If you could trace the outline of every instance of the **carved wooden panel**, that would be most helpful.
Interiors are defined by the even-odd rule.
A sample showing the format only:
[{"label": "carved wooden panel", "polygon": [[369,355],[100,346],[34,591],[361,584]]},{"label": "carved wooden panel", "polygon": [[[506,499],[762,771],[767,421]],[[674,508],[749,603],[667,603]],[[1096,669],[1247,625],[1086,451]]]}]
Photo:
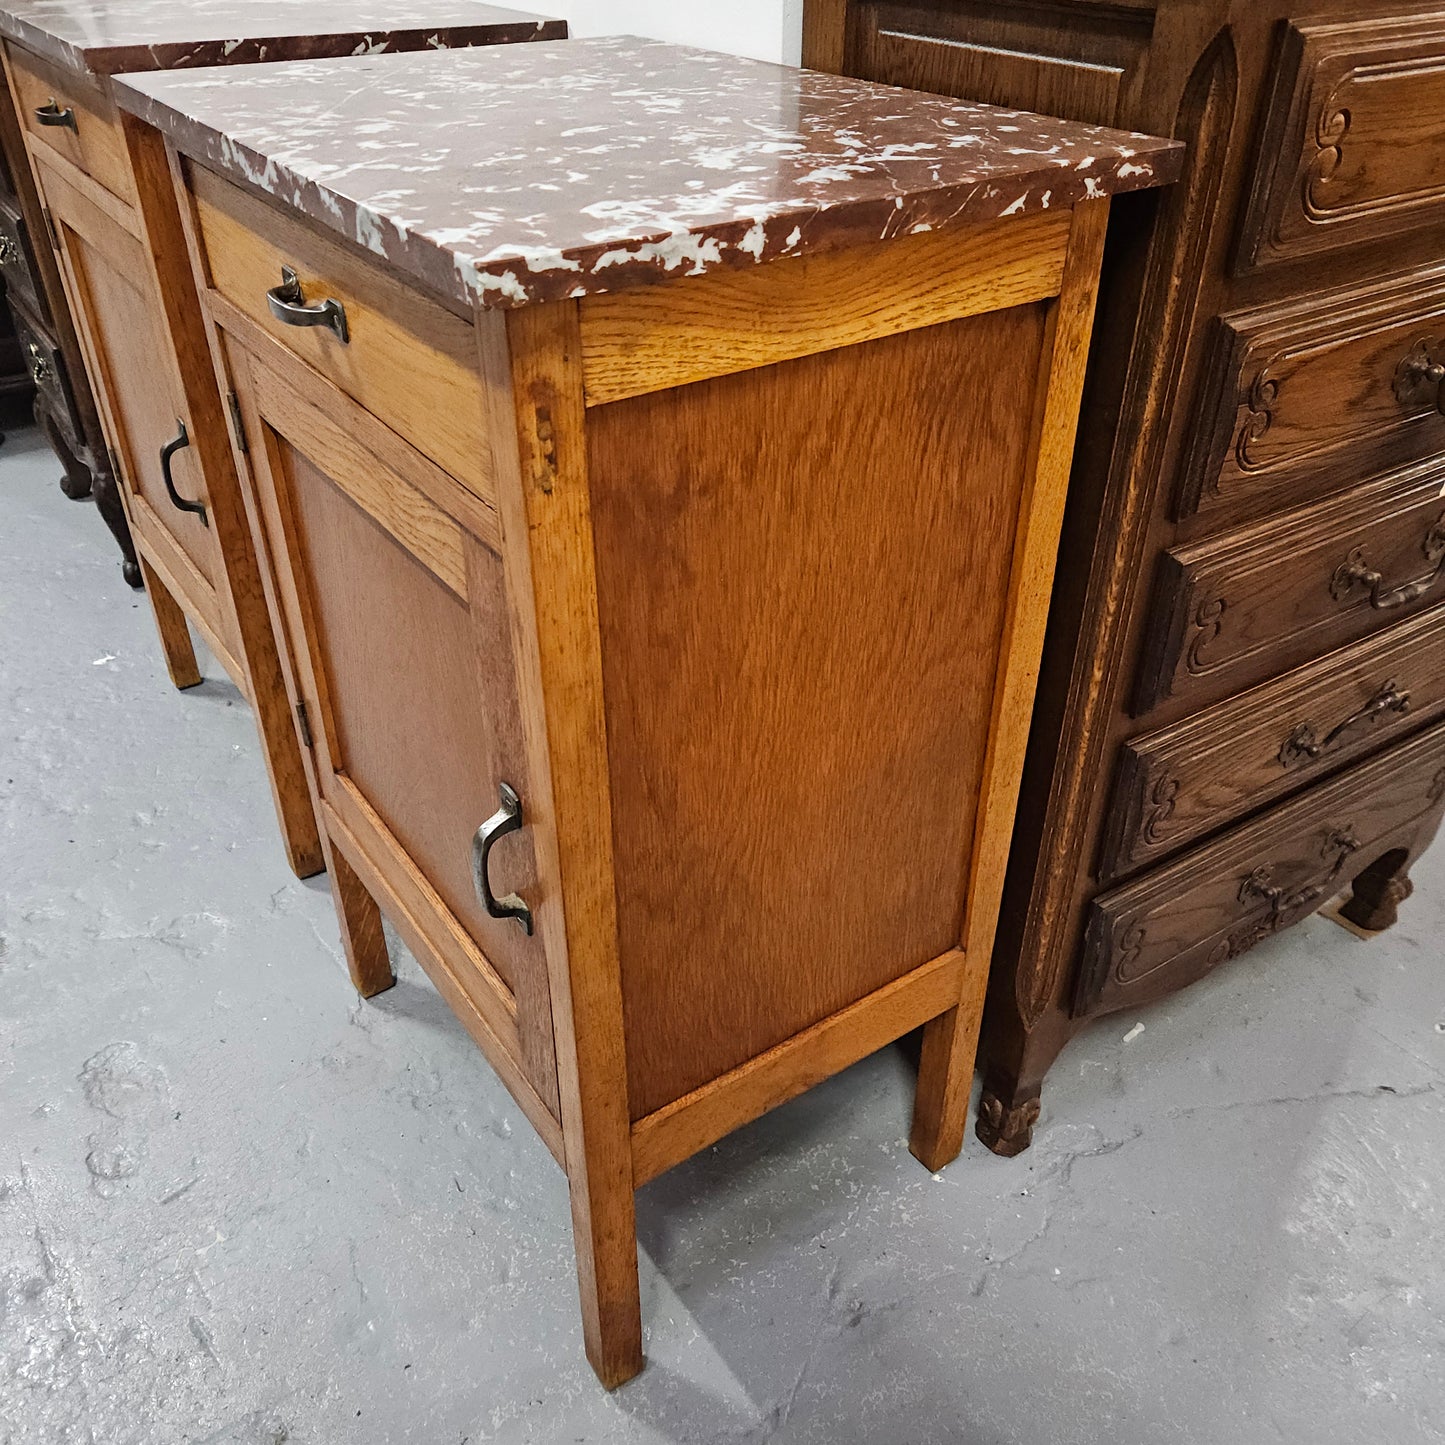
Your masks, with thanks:
[{"label": "carved wooden panel", "polygon": [[1444,266],[1216,319],[1205,383],[1183,479],[1179,511],[1241,516],[1298,503],[1356,481],[1364,471],[1379,471],[1445,449],[1445,420],[1440,416],[1441,388],[1423,375],[1432,359],[1445,359],[1445,270]]},{"label": "carved wooden panel", "polygon": [[1438,726],[1400,746],[1127,886],[1093,900],[1074,1006],[1075,1015],[1133,1007],[1182,986],[1312,913],[1389,850],[1409,847],[1435,829],[1445,805],[1445,726]]},{"label": "carved wooden panel", "polygon": [[1115,123],[1125,81],[1143,55],[1147,33],[1146,17],[1100,11],[1092,5],[1066,7],[1069,27],[1061,33],[1055,17],[1042,24],[1034,11],[1009,11],[992,4],[963,3],[946,8],[902,5],[860,6],[852,73],[891,84],[1099,124]]},{"label": "carved wooden panel", "polygon": [[1165,728],[1124,743],[1100,864],[1100,881],[1108,881],[1146,865],[1394,741],[1445,710],[1445,606],[1440,606]]},{"label": "carved wooden panel", "polygon": [[1171,550],[1163,554],[1153,637],[1142,664],[1136,712],[1143,713],[1166,697],[1196,698],[1202,704],[1298,664],[1318,652],[1368,634],[1429,597],[1445,597],[1445,462],[1437,458],[1376,479],[1340,496],[1205,542]]},{"label": "carved wooden panel", "polygon": [[1295,21],[1287,27],[1260,149],[1260,163],[1242,233],[1239,270],[1311,255],[1364,240],[1377,240],[1441,220],[1445,203],[1445,171],[1439,164],[1445,139],[1445,17],[1416,15],[1333,23],[1325,20]]}]

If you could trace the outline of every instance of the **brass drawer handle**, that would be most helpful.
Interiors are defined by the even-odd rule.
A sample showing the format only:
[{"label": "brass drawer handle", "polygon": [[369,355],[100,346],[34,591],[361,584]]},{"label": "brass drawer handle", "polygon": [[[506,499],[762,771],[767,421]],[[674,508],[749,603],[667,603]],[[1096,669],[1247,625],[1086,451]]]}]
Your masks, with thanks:
[{"label": "brass drawer handle", "polygon": [[8,265],[19,259],[19,249],[14,239],[8,235],[0,235],[0,267]]},{"label": "brass drawer handle", "polygon": [[78,126],[74,110],[70,107],[61,107],[54,97],[50,97],[46,104],[35,108],[33,114],[40,125],[50,127],[66,127],[78,134]]},{"label": "brass drawer handle", "polygon": [[500,809],[479,826],[472,843],[472,866],[474,886],[479,900],[490,917],[497,919],[515,919],[529,937],[533,932],[533,920],[531,910],[515,892],[497,900],[491,889],[489,877],[489,860],[492,847],[502,838],[521,829],[524,822],[523,807],[518,795],[511,785],[504,781],[499,783]]},{"label": "brass drawer handle", "polygon": [[271,315],[284,324],[299,327],[324,327],[332,331],[344,345],[349,343],[349,331],[345,310],[341,303],[331,298],[314,304],[306,304],[302,287],[295,270],[288,266],[282,266],[282,284],[267,291],[267,300]]},{"label": "brass drawer handle", "polygon": [[33,341],[27,347],[31,379],[36,386],[43,386],[53,378],[53,370],[40,349]]},{"label": "brass drawer handle", "polygon": [[1274,868],[1267,864],[1255,869],[1243,879],[1238,894],[1239,903],[1248,908],[1262,901],[1269,904],[1268,922],[1261,934],[1266,935],[1289,925],[1329,894],[1351,856],[1360,850],[1362,844],[1349,825],[1342,828],[1333,828],[1326,834],[1320,854],[1321,860],[1332,865],[1324,878],[1294,889],[1287,889],[1274,883]]},{"label": "brass drawer handle", "polygon": [[178,435],[160,449],[160,461],[165,488],[173,505],[179,510],[198,515],[203,525],[209,526],[207,508],[203,502],[188,500],[178,493],[172,473],[172,460],[175,454],[191,445],[185,422],[178,420]]},{"label": "brass drawer handle", "polygon": [[1394,680],[1388,682],[1363,707],[1339,724],[1320,741],[1314,727],[1304,723],[1295,729],[1280,750],[1279,761],[1287,769],[1319,758],[1334,750],[1357,728],[1376,723],[1389,714],[1402,715],[1408,713],[1411,705],[1411,694],[1401,690]]},{"label": "brass drawer handle", "polygon": [[1435,586],[1445,568],[1445,513],[1428,530],[1421,548],[1427,561],[1433,564],[1433,569],[1428,575],[1390,590],[1386,589],[1383,575],[1370,567],[1365,558],[1363,548],[1355,548],[1333,574],[1330,585],[1331,596],[1339,603],[1348,600],[1357,586],[1368,588],[1370,606],[1376,610],[1390,610],[1411,604],[1423,597]]},{"label": "brass drawer handle", "polygon": [[1433,353],[1433,343],[1427,339],[1421,339],[1401,362],[1396,372],[1393,389],[1397,400],[1404,406],[1416,406],[1426,400],[1426,394],[1433,388],[1433,400],[1437,410],[1445,415],[1445,366],[1436,360]]}]

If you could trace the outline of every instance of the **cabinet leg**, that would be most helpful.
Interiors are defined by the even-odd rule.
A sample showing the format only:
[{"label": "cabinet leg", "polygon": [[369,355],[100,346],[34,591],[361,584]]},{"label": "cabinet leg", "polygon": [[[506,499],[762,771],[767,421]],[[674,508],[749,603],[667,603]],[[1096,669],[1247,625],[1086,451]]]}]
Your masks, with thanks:
[{"label": "cabinet leg", "polygon": [[1008,1158],[1017,1156],[1031,1146],[1033,1129],[1040,1116],[1040,1085],[996,1093],[987,1083],[980,1101],[976,1135],[995,1154]]},{"label": "cabinet leg", "polygon": [[1392,927],[1398,920],[1398,907],[1413,894],[1413,884],[1407,874],[1412,861],[1408,850],[1398,849],[1383,856],[1354,881],[1351,898],[1340,908],[1341,915],[1357,927],[1370,931],[1381,931]]},{"label": "cabinet leg", "polygon": [[121,496],[117,479],[106,469],[93,474],[91,491],[98,511],[117,542],[122,553],[122,575],[128,585],[138,590],[142,585],[142,575]]},{"label": "cabinet leg", "polygon": [[184,612],[149,564],[142,559],[139,563],[147,596],[150,602],[169,676],[178,690],[198,685],[202,680]]},{"label": "cabinet leg", "polygon": [[372,997],[394,986],[395,979],[385,939],[380,909],[359,876],[336,846],[322,832],[322,844],[345,955],[353,984],[363,997]]},{"label": "cabinet leg", "polygon": [[925,1024],[909,1150],[931,1171],[937,1172],[959,1155],[963,1145],[987,975],[986,959],[983,967],[974,968],[966,961],[959,1005]]},{"label": "cabinet leg", "polygon": [[47,443],[60,461],[63,468],[63,474],[59,485],[63,494],[74,501],[91,497],[93,480],[91,470],[70,447],[47,404],[43,395],[37,395],[34,407],[34,419]]},{"label": "cabinet leg", "polygon": [[644,1366],[636,1236],[635,1200],[630,1177],[620,1177],[604,1181],[584,1170],[570,1175],[571,1201],[586,1356],[604,1387],[611,1391],[638,1374]]}]

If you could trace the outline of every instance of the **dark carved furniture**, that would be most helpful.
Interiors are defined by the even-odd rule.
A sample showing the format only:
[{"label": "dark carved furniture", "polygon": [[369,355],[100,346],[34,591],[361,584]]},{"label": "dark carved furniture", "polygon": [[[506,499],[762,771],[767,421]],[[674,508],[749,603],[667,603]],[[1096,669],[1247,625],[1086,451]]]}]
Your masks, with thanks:
[{"label": "dark carved furniture", "polygon": [[804,60],[823,69],[1175,136],[1192,145],[1183,183],[1168,194],[1117,203],[1064,542],[981,1048],[986,1077],[979,1135],[1000,1154],[1027,1147],[1045,1072],[1068,1039],[1091,1018],[1160,998],[1352,888],[1344,915],[1366,929],[1388,926],[1409,890],[1408,871],[1445,812],[1445,278],[1445,4],[1324,0],[923,0],[910,4],[808,0]]},{"label": "dark carved furniture", "polygon": [[62,464],[61,490],[72,499],[92,498],[121,549],[123,574],[131,587],[141,586],[141,576],[124,510],[54,254],[48,241],[47,224],[26,156],[23,133],[7,87],[0,87],[0,274],[15,327],[19,351],[35,393],[34,419]]}]

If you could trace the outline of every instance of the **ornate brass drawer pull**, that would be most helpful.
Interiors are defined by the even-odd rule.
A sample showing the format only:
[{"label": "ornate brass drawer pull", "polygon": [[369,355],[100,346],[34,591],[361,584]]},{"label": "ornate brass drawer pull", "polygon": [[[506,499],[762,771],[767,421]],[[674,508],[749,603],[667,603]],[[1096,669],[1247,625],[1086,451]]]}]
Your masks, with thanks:
[{"label": "ornate brass drawer pull", "polygon": [[1351,857],[1362,845],[1350,826],[1331,829],[1326,836],[1321,851],[1321,859],[1332,864],[1325,878],[1293,889],[1286,889],[1274,883],[1272,865],[1264,865],[1255,869],[1242,881],[1237,900],[1247,908],[1263,900],[1269,904],[1268,920],[1259,928],[1257,940],[1288,926],[1328,895]]},{"label": "ornate brass drawer pull", "polygon": [[500,809],[478,827],[472,843],[472,866],[474,886],[479,900],[490,917],[497,919],[515,918],[529,937],[533,932],[532,911],[516,893],[497,899],[491,889],[489,875],[489,860],[491,849],[499,839],[522,828],[524,821],[523,808],[518,794],[506,781],[499,783]]},{"label": "ornate brass drawer pull", "polygon": [[1434,388],[1434,404],[1441,413],[1445,415],[1445,365],[1435,360],[1432,340],[1419,340],[1397,368],[1393,390],[1397,400],[1404,406],[1416,406],[1425,400],[1429,389]]},{"label": "ornate brass drawer pull", "polygon": [[187,500],[178,493],[173,477],[172,462],[175,453],[191,445],[185,422],[178,420],[178,435],[160,449],[160,459],[163,481],[171,502],[179,510],[198,515],[203,525],[210,526],[205,502]]},{"label": "ornate brass drawer pull", "polygon": [[349,343],[349,330],[345,310],[341,303],[329,298],[318,303],[306,304],[303,290],[296,271],[288,266],[282,266],[282,284],[267,291],[267,300],[271,315],[284,324],[299,327],[324,327],[332,331],[344,345]]},{"label": "ornate brass drawer pull", "polygon": [[14,239],[7,235],[0,235],[0,267],[8,265],[19,259],[19,249]]},{"label": "ornate brass drawer pull", "polygon": [[1320,741],[1314,727],[1303,723],[1293,731],[1280,750],[1279,761],[1286,769],[1316,760],[1334,750],[1356,729],[1376,723],[1388,715],[1403,715],[1409,711],[1411,703],[1410,692],[1401,690],[1394,680],[1388,682],[1363,707],[1339,724]]},{"label": "ornate brass drawer pull", "polygon": [[33,113],[38,123],[43,126],[68,128],[78,134],[78,126],[74,110],[70,107],[61,107],[54,97],[51,97],[45,105],[36,107]]},{"label": "ornate brass drawer pull", "polygon": [[1358,585],[1369,589],[1370,606],[1376,610],[1390,610],[1411,604],[1426,595],[1436,584],[1445,568],[1445,513],[1432,526],[1423,541],[1422,550],[1427,561],[1434,566],[1428,575],[1390,590],[1386,589],[1383,575],[1368,565],[1361,547],[1353,549],[1346,561],[1337,568],[1330,583],[1331,596],[1338,602],[1346,601]]},{"label": "ornate brass drawer pull", "polygon": [[27,347],[29,369],[32,380],[36,386],[42,386],[53,379],[53,371],[48,361],[37,345],[32,342]]}]

